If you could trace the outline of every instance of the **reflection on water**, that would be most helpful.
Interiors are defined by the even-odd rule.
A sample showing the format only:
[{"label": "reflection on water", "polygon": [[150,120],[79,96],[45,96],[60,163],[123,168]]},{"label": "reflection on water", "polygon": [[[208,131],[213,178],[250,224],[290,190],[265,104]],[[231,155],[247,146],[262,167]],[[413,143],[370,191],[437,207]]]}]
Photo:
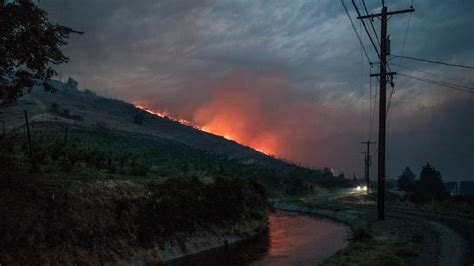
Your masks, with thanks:
[{"label": "reflection on water", "polygon": [[198,256],[192,257],[178,263],[173,263],[173,265],[317,265],[343,247],[345,244],[349,231],[348,227],[344,225],[325,218],[295,214],[284,212],[277,212],[271,214],[269,218],[269,230],[252,239],[240,244],[221,249]]}]

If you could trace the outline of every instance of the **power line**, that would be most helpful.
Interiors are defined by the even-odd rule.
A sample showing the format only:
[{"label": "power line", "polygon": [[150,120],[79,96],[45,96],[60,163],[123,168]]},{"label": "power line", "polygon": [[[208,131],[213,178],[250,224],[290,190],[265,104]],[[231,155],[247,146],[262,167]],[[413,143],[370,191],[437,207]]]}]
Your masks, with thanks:
[{"label": "power line", "polygon": [[437,77],[454,81],[462,83],[466,83],[473,84],[474,86],[474,83],[473,82],[465,81],[461,80],[446,76],[438,74],[437,74],[430,72],[417,69],[405,66],[406,65],[396,65],[400,68],[402,68],[413,71],[430,75]]},{"label": "power line", "polygon": [[[404,51],[406,44],[407,37],[411,19],[412,15],[412,13],[410,13],[408,19],[407,25],[404,36],[403,43],[402,42],[401,56],[405,55],[404,54]],[[391,103],[393,96],[395,92],[395,89],[393,85],[393,81],[392,79],[391,87],[392,85],[392,89],[389,98],[387,112],[387,117],[388,117],[391,105]],[[399,69],[402,61],[402,57],[399,58],[398,67],[398,71]],[[412,7],[413,9],[413,0],[412,1],[411,9]],[[390,62],[388,66],[390,70]],[[393,79],[393,75],[392,78]]]},{"label": "power line", "polygon": [[[373,105],[372,102],[372,80],[370,77],[370,89],[369,87],[371,97],[370,118],[370,131],[369,136],[371,139],[373,128],[374,122],[376,114],[377,102],[378,90],[375,90],[375,95],[373,95]],[[371,71],[370,74],[372,73]]]},{"label": "power line", "polygon": [[[363,124],[364,118],[364,78],[363,59],[363,51],[361,47],[360,58],[361,76],[361,134],[364,135],[365,129],[364,122]],[[362,30],[361,23],[359,25],[359,34],[361,34]]]},{"label": "power line", "polygon": [[386,117],[388,118],[391,105],[391,101],[393,96],[395,92],[394,86],[392,86],[392,89],[389,96],[388,105],[387,103]]},{"label": "power line", "polygon": [[[375,44],[369,31],[363,19],[361,19],[361,21],[368,36],[379,58],[381,58],[381,56],[378,49],[376,44]],[[394,93],[394,89],[393,82],[391,82],[391,86],[392,88],[388,104],[388,110],[390,109],[391,101],[391,99]],[[380,42],[378,40],[378,35],[372,22],[372,18],[370,18],[369,21],[377,39],[377,42],[380,46]],[[362,16],[354,0],[352,0],[352,3],[359,17],[361,17]],[[363,5],[366,12],[366,15],[369,16],[369,14],[365,4],[365,0],[362,0]],[[387,63],[387,67],[391,73],[391,71],[390,67]],[[383,63],[382,60],[381,63]]]},{"label": "power line", "polygon": [[[399,58],[398,67],[400,67],[402,60],[403,57],[402,56],[404,56],[404,51],[406,43],[407,37],[408,32],[412,15],[412,13],[410,13],[409,16],[406,29],[404,36],[404,40],[403,40],[401,52],[401,57]],[[412,5],[413,7],[413,3],[412,1]]]},{"label": "power line", "polygon": [[346,5],[345,6],[344,0],[341,0],[341,3],[345,10],[346,14],[350,21],[352,28],[355,33],[360,44],[366,56],[369,63],[371,63],[370,57],[369,57],[365,47],[356,29],[351,17],[350,16],[349,12]]},{"label": "power line", "polygon": [[[372,83],[372,79],[369,75],[369,139],[371,138],[372,132]],[[371,73],[371,66],[369,69],[369,73]]]},{"label": "power line", "polygon": [[[380,48],[380,43],[378,34],[373,23],[373,18],[371,18],[370,17],[369,22],[373,31],[375,35],[375,37]],[[365,11],[366,15],[369,16],[369,13],[366,5],[365,0],[361,0],[363,6]],[[389,102],[389,107],[390,105],[391,96],[392,96],[394,92],[394,88],[393,83],[391,83],[392,87],[392,89]],[[390,65],[387,65],[389,72],[391,72]],[[357,8],[355,5],[354,1],[352,1],[356,10],[357,12]],[[371,35],[366,31],[370,38]],[[374,47],[376,50],[378,54],[378,52],[376,47]],[[406,39],[406,33],[405,35],[405,41]],[[404,48],[405,44],[405,42],[403,45]],[[364,20],[360,20],[363,22],[364,22]],[[358,11],[359,17],[360,15]],[[410,12],[410,16],[411,18],[411,14]],[[408,27],[407,30],[408,32]],[[403,56],[403,51],[402,54]]]},{"label": "power line", "polygon": [[[369,39],[373,46],[377,54],[378,58],[380,58],[380,54],[377,46],[374,42],[370,33],[368,30],[364,20],[361,20],[365,30],[369,38]],[[352,0],[352,3],[359,17],[361,17],[361,15],[357,6],[354,1],[355,0]],[[344,0],[340,0],[342,1]]]},{"label": "power line", "polygon": [[401,73],[398,73],[398,75],[399,75],[410,78],[420,81],[428,83],[446,87],[449,88],[474,94],[474,88],[469,87],[465,87],[454,84],[452,84],[444,82],[432,80],[424,78],[418,77],[413,76]]},{"label": "power line", "polygon": [[[369,19],[369,21],[371,25],[371,27],[375,35],[378,45],[380,46],[379,38],[376,30],[375,29],[375,28],[373,24],[373,19]],[[369,14],[365,1],[366,0],[362,0],[362,4],[364,8],[366,15],[370,15]]]},{"label": "power line", "polygon": [[463,89],[469,90],[473,90],[474,92],[474,87],[470,87],[462,85],[451,83],[443,81],[433,80],[425,78],[422,79],[428,80],[439,83],[440,84],[444,84],[448,86],[457,87]]},{"label": "power line", "polygon": [[453,64],[437,61],[412,57],[400,55],[401,56],[395,55],[394,54],[393,58],[401,58],[413,60],[418,61],[426,62],[430,63],[443,65],[457,67],[472,69],[474,69],[474,66],[470,66],[457,64]]},{"label": "power line", "polygon": [[[367,16],[365,17],[371,17],[369,20],[372,29],[376,37],[377,43],[379,46],[377,46],[374,42],[372,38],[372,36],[367,28],[367,27],[364,20],[362,18],[361,20],[363,24],[365,30],[369,38],[369,39],[377,54],[378,58],[381,58],[378,48],[380,46],[380,43],[378,35],[372,22],[373,18],[369,14],[364,0],[362,0],[362,5],[363,5]],[[360,14],[359,9],[355,3],[355,2],[356,1],[352,0],[352,3],[357,13],[359,18],[362,17],[361,12]],[[389,72],[392,72],[389,65],[387,65]],[[393,92],[393,85],[392,87],[392,94]]]}]

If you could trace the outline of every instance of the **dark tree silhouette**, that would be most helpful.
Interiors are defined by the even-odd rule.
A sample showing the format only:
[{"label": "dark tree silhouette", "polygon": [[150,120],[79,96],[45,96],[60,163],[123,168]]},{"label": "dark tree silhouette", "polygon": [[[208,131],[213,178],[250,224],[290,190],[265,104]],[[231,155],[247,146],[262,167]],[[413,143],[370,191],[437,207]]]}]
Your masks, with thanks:
[{"label": "dark tree silhouette", "polygon": [[428,163],[422,168],[420,175],[420,179],[418,185],[418,191],[417,195],[420,200],[433,200],[433,199],[437,200],[446,198],[448,195],[443,182],[442,177],[439,171],[436,171],[434,167]]},{"label": "dark tree silhouette", "polygon": [[402,173],[398,180],[399,189],[403,191],[410,192],[414,192],[416,185],[415,175],[411,170],[409,167],[406,167]]},{"label": "dark tree silhouette", "polygon": [[50,23],[45,12],[33,4],[26,1],[20,1],[20,4],[14,4],[0,5],[0,105],[17,101],[23,94],[25,90],[30,91],[33,86],[39,85],[43,86],[46,91],[54,91],[54,88],[47,81],[57,73],[51,66],[69,62],[67,58],[58,47],[67,44],[66,40],[71,33],[83,34],[68,27]]}]

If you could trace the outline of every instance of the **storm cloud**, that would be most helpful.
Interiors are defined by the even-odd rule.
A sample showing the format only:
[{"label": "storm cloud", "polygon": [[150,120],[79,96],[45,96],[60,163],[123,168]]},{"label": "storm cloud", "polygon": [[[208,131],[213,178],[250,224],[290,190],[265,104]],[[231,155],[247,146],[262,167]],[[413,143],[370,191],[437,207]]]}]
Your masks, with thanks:
[{"label": "storm cloud", "polygon": [[[72,77],[78,80],[81,88],[93,89],[103,95],[141,103],[208,126],[227,120],[234,121],[225,129],[242,136],[244,144],[267,143],[275,155],[308,165],[333,168],[349,175],[362,175],[363,156],[360,141],[377,137],[375,124],[369,131],[370,90],[376,96],[376,79],[370,85],[368,76],[370,68],[339,1],[323,0],[162,0],[158,1],[92,0],[44,0],[39,3],[50,15],[52,20],[86,33],[73,37],[63,51],[70,57],[70,63],[59,68],[62,78]],[[474,103],[474,95],[411,80],[398,75],[390,107],[388,126],[388,177],[396,177],[405,166],[412,166],[417,173],[424,162],[431,161],[448,180],[474,179],[473,156],[474,114],[471,107]],[[445,1],[425,1],[414,2],[416,11],[411,17],[404,54],[448,62],[472,65],[474,61],[474,2],[467,0]],[[394,70],[411,75],[436,79],[441,75],[455,79],[446,81],[474,85],[473,71],[436,66],[405,60],[394,59]],[[399,15],[389,20],[393,54],[401,54],[409,15]],[[408,0],[390,4],[389,8],[406,8],[413,2]],[[370,10],[378,10],[379,1],[366,1]],[[368,40],[363,37],[367,49],[371,51]],[[370,59],[375,61],[375,53],[369,52]],[[364,35],[360,23],[354,25]],[[437,76],[411,70],[419,69]],[[353,19],[356,13],[351,9]]]}]

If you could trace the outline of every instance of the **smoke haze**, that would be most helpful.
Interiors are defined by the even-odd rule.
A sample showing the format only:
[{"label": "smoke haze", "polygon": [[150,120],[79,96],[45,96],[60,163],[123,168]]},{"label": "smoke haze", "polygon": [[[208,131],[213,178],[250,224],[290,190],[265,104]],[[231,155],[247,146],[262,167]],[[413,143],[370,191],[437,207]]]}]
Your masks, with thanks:
[{"label": "smoke haze", "polygon": [[[51,0],[39,2],[55,21],[86,33],[72,39],[64,51],[70,58],[70,63],[59,68],[64,79],[70,76],[78,80],[81,88],[93,89],[106,96],[142,103],[148,107],[190,120],[203,127],[268,153],[307,165],[333,168],[350,176],[363,174],[363,146],[359,143],[368,139],[376,140],[377,113],[369,110],[376,95],[376,79],[369,83],[369,68],[349,22],[339,2],[328,0],[313,1],[215,0],[198,1],[187,0],[134,1]],[[474,179],[473,135],[474,131],[473,94],[446,89],[397,76],[388,119],[388,177],[395,178],[405,166],[411,166],[416,174],[424,163],[431,161],[447,180]],[[448,62],[470,65],[474,62],[474,28],[474,1],[416,1],[416,11],[411,19],[405,50],[401,50],[408,18],[401,16],[391,20],[392,54],[403,54]],[[397,67],[396,64],[453,78],[470,86],[474,83],[472,71],[406,61],[392,60],[394,71],[437,80],[439,77]],[[391,2],[389,8],[406,8],[410,1]],[[373,145],[374,162],[371,173],[376,173],[376,147]],[[378,3],[368,3],[370,10],[378,8]],[[376,55],[369,50],[369,56],[375,61]],[[371,131],[369,116],[374,116]],[[440,14],[449,19],[439,21]]]}]

